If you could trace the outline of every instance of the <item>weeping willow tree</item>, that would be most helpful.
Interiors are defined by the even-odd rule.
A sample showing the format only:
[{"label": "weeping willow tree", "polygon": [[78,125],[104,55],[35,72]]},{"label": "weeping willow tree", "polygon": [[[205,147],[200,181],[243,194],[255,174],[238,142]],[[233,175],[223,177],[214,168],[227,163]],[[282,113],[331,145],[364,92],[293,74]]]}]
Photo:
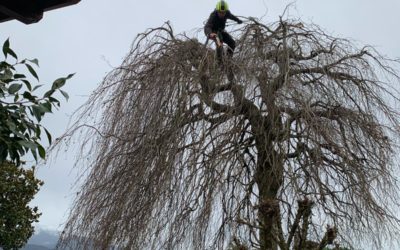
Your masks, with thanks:
[{"label": "weeping willow tree", "polygon": [[88,173],[65,227],[60,244],[77,249],[118,247],[124,249],[225,249],[229,247],[240,249],[320,249],[335,243],[344,246],[359,246],[360,242],[381,246],[383,238],[398,235],[399,221],[395,214],[398,188],[393,173],[398,169],[395,163],[396,143],[399,132],[399,113],[393,108],[399,100],[392,86],[399,83],[398,73],[391,67],[395,62],[384,58],[371,47],[358,48],[348,40],[332,37],[315,25],[306,25],[294,20],[282,20],[267,25],[249,18],[243,27],[232,32],[237,38],[237,49],[232,60],[219,65],[212,45],[206,45],[184,35],[175,35],[169,23],[139,35],[121,66],[113,70],[88,100],[76,122],[62,139],[68,143],[77,135],[82,147],[81,164],[87,165]]}]

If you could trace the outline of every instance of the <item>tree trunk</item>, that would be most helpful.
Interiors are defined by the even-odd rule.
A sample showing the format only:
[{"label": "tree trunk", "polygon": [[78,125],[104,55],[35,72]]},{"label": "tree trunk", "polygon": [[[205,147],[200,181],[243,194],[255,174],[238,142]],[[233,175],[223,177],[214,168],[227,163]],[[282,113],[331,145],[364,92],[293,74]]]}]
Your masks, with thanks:
[{"label": "tree trunk", "polygon": [[279,203],[276,198],[280,187],[282,184],[282,164],[276,152],[271,147],[264,147],[258,151],[258,164],[256,172],[256,181],[259,191],[259,206],[258,217],[261,228],[260,233],[260,242],[262,250],[274,250],[278,249],[278,235],[279,215],[280,211],[279,207]]}]

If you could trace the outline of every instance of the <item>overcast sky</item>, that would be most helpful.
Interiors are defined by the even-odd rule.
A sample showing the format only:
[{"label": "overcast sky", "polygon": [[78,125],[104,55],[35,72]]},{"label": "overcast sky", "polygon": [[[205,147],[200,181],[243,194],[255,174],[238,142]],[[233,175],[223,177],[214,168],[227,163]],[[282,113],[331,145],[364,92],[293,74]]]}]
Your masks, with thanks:
[{"label": "overcast sky", "polygon": [[[44,124],[52,133],[55,139],[65,131],[70,114],[86,101],[88,96],[101,81],[105,74],[121,63],[136,35],[148,28],[161,26],[164,22],[169,20],[177,33],[201,28],[215,5],[216,0],[156,0],[148,1],[126,0],[81,0],[80,4],[45,13],[44,18],[37,24],[26,25],[17,21],[0,23],[0,44],[9,37],[12,49],[22,58],[38,58],[40,63],[38,71],[41,83],[50,88],[52,81],[61,76],[76,72],[75,76],[68,82],[65,90],[70,94],[70,101],[62,103],[61,109],[45,119]],[[339,0],[333,1],[311,0],[298,0],[290,12],[291,16],[308,23],[315,23],[332,35],[351,39],[361,45],[373,45],[383,54],[393,58],[400,58],[399,14],[400,0]],[[38,226],[50,229],[60,229],[65,220],[74,195],[72,187],[76,178],[76,171],[72,170],[75,156],[61,153],[55,161],[39,167],[38,175],[45,183],[34,202],[43,213]],[[294,1],[278,0],[229,0],[230,8],[233,13],[239,16],[263,17],[265,22],[273,22],[278,20],[286,5]]]}]

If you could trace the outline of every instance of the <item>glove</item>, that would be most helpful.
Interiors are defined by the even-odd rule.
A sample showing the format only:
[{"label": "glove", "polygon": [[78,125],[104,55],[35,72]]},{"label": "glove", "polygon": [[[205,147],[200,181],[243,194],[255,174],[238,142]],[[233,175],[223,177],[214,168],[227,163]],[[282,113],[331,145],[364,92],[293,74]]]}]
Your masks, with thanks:
[{"label": "glove", "polygon": [[236,23],[241,24],[244,22],[242,20],[237,20],[239,21]]},{"label": "glove", "polygon": [[210,33],[209,36],[210,39],[215,39],[217,35],[216,33]]}]

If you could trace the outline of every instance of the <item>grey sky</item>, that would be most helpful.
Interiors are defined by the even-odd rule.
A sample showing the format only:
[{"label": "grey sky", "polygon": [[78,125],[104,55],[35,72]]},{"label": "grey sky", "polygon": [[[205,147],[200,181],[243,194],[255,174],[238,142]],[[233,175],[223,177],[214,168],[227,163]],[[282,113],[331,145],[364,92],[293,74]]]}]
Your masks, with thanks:
[{"label": "grey sky", "polygon": [[[40,63],[39,74],[42,83],[50,85],[55,78],[75,72],[77,73],[64,89],[71,95],[68,103],[63,102],[60,110],[46,119],[45,124],[56,137],[62,134],[68,123],[69,115],[83,103],[112,66],[118,66],[129,50],[131,43],[137,34],[148,28],[160,26],[169,19],[177,34],[187,30],[191,34],[194,29],[202,28],[203,23],[215,6],[216,0],[198,0],[194,1],[182,0],[156,0],[148,1],[126,0],[81,0],[80,4],[45,13],[42,21],[36,24],[28,25],[13,21],[0,24],[0,43],[10,37],[11,45],[20,57],[38,58]],[[290,11],[291,17],[300,18],[305,22],[312,22],[320,26],[327,32],[335,36],[350,38],[361,45],[367,44],[375,46],[381,53],[392,58],[400,58],[400,37],[398,26],[400,22],[400,0],[339,0],[333,1],[311,0],[298,0]],[[60,153],[56,160],[39,168],[38,175],[45,183],[34,202],[43,213],[39,226],[58,230],[66,217],[68,209],[74,196],[71,187],[76,177],[76,171],[72,171],[74,155]],[[230,8],[233,13],[240,16],[264,17],[264,21],[269,22],[277,21],[286,5],[294,1],[278,0],[229,0]]]}]

